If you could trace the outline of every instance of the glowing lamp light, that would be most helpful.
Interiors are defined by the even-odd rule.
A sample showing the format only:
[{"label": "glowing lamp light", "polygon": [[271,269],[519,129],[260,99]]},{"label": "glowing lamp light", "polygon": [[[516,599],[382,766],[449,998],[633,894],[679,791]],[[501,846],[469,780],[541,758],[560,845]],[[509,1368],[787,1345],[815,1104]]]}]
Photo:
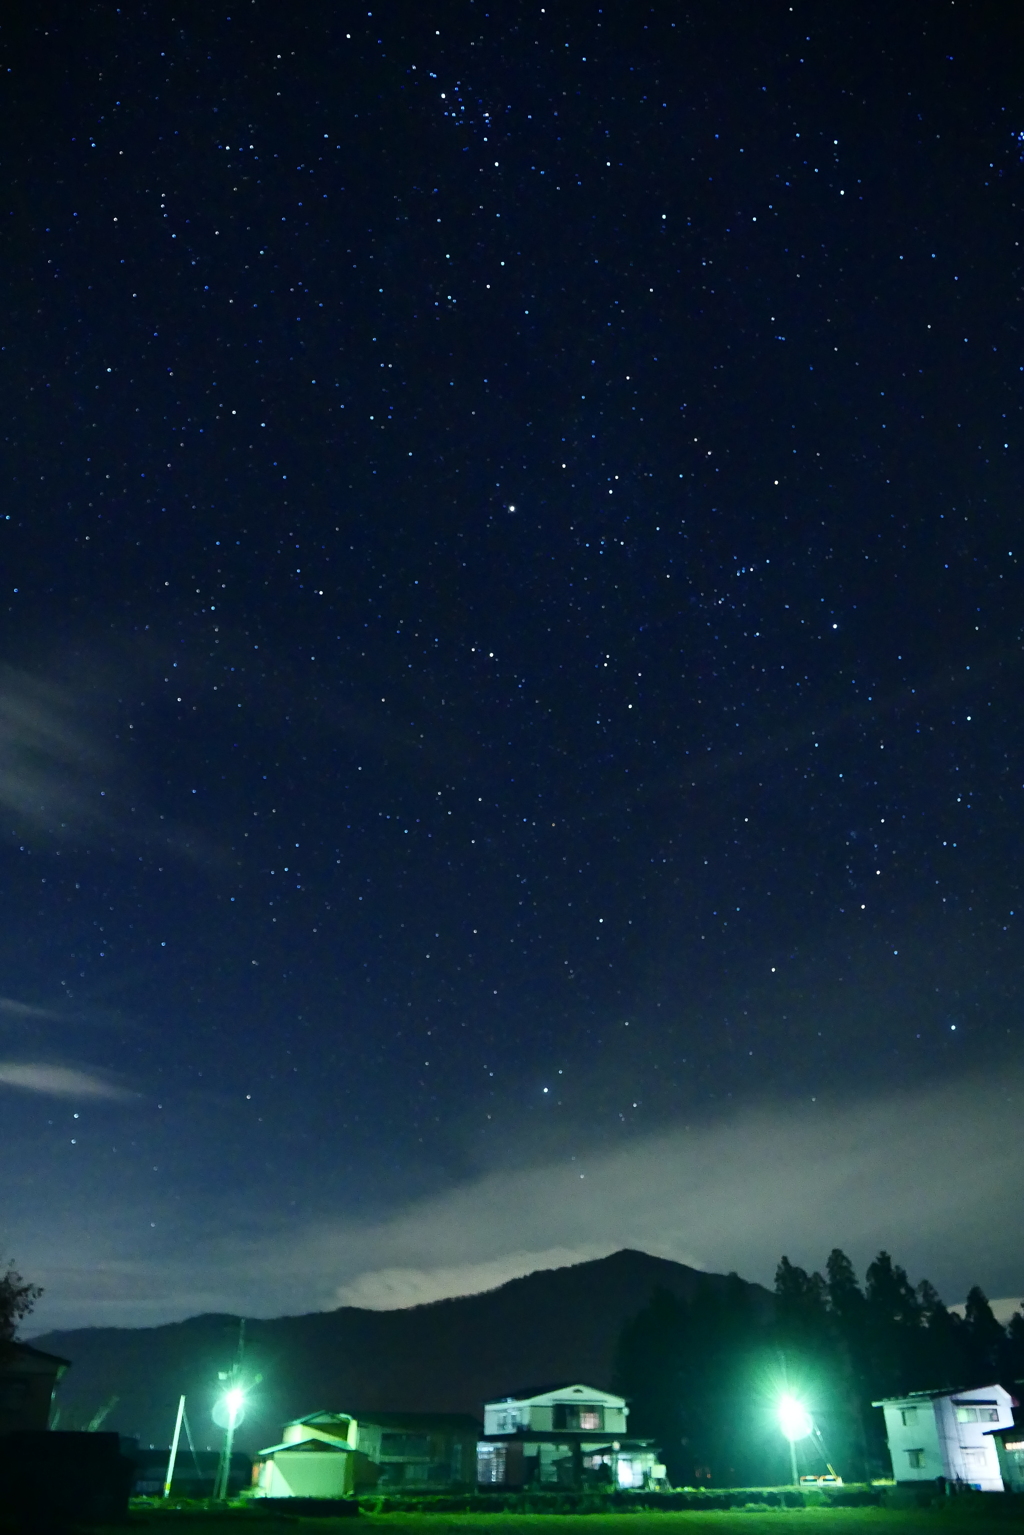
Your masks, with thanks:
[{"label": "glowing lamp light", "polygon": [[244,1418],[246,1403],[244,1390],[239,1387],[231,1387],[216,1402],[212,1414],[213,1420],[217,1426],[231,1433],[238,1427]]},{"label": "glowing lamp light", "polygon": [[799,1400],[787,1395],[780,1399],[777,1411],[778,1421],[783,1435],[792,1443],[810,1436],[813,1431],[813,1422],[807,1410]]}]

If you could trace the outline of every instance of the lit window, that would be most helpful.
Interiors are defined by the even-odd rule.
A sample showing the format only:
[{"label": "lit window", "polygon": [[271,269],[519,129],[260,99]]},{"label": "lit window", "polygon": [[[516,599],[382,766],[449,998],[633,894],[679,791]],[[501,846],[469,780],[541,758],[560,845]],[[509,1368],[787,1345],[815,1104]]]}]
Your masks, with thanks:
[{"label": "lit window", "polygon": [[979,1415],[979,1409],[972,1407],[961,1406],[956,1408],[956,1418],[957,1422],[964,1423],[974,1422],[978,1421]]},{"label": "lit window", "polygon": [[602,1406],[594,1404],[581,1404],[555,1403],[553,1411],[553,1427],[556,1431],[564,1429],[590,1431],[602,1431],[604,1427],[604,1410]]},{"label": "lit window", "polygon": [[494,1445],[478,1442],[477,1451],[477,1481],[481,1484],[501,1484],[505,1482],[506,1472],[506,1454],[504,1445]]}]

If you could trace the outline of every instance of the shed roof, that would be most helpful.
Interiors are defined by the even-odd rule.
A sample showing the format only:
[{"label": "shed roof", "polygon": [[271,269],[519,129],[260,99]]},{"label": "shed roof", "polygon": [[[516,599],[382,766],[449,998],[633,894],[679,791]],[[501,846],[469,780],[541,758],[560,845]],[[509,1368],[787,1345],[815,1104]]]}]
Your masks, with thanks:
[{"label": "shed roof", "polygon": [[56,1367],[59,1374],[70,1367],[72,1361],[36,1348],[30,1344],[19,1341],[11,1341],[0,1346],[0,1369],[21,1368],[28,1367],[42,1373],[47,1367]]}]

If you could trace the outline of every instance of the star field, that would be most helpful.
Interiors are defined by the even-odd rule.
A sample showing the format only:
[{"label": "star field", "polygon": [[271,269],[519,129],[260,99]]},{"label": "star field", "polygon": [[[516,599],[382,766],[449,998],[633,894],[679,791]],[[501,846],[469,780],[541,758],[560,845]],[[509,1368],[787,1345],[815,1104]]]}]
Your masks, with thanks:
[{"label": "star field", "polygon": [[491,1168],[578,1157],[765,1101],[806,1107],[824,1095],[941,1084],[1019,1061],[1022,775],[1020,246],[1024,127],[1015,20],[993,5],[673,7],[307,7],[291,15],[248,3],[200,8],[45,7],[4,42],[9,154],[4,222],[7,494],[0,529],[0,826],[6,914],[0,948],[0,1106],[19,1151],[4,1197],[21,1267],[48,1266],[56,1229],[141,1263],[230,1229],[245,1241],[327,1213],[364,1222]]}]

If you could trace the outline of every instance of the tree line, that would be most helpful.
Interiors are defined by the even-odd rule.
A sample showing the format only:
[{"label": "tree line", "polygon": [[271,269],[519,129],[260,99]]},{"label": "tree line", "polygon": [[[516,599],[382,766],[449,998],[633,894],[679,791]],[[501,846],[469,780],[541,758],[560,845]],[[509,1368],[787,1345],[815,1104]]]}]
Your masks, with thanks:
[{"label": "tree line", "polygon": [[891,1475],[882,1414],[871,1401],[916,1390],[961,1389],[998,1382],[1011,1389],[1024,1378],[1024,1315],[1018,1310],[1005,1328],[998,1322],[982,1289],[971,1288],[963,1316],[949,1310],[927,1279],[915,1285],[885,1251],[867,1267],[862,1286],[846,1253],[834,1248],[822,1272],[809,1273],[783,1257],[776,1272],[774,1296],[734,1275],[703,1278],[688,1301],[661,1289],[621,1333],[615,1357],[614,1388],[631,1401],[630,1433],[658,1441],[674,1486],[771,1486],[791,1479],[789,1447],[778,1426],[778,1403],[783,1394],[799,1398],[813,1417],[816,1433],[797,1443],[798,1471],[822,1473],[830,1464],[847,1482]]}]

